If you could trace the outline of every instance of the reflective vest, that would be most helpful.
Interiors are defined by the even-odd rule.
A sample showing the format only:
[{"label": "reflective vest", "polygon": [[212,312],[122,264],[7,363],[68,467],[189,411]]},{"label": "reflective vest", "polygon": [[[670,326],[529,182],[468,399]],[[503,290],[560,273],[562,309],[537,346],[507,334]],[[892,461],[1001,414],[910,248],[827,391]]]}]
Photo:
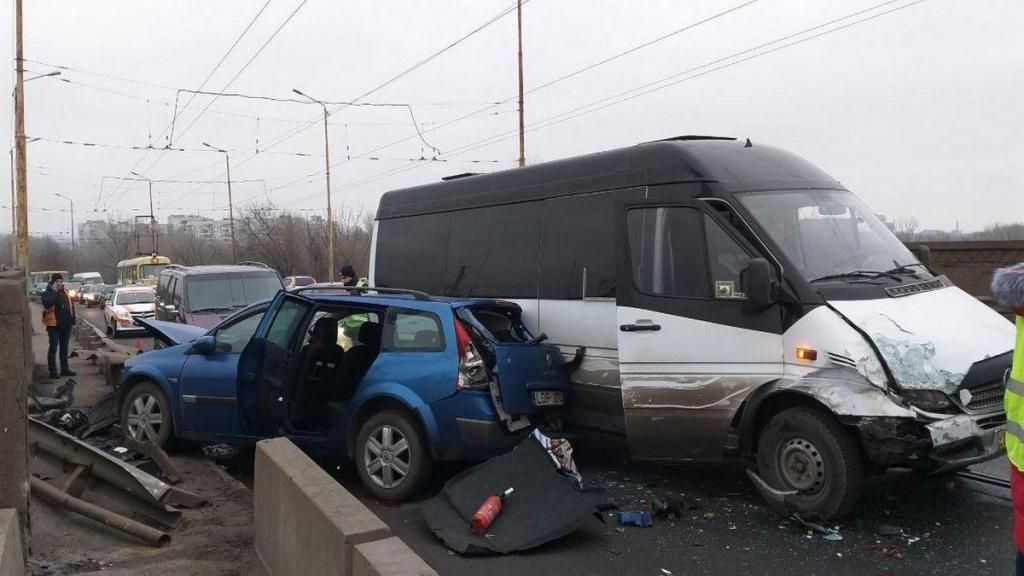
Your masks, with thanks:
[{"label": "reflective vest", "polygon": [[1011,371],[1004,394],[1004,402],[1007,418],[1007,427],[1005,439],[1007,455],[1011,463],[1020,471],[1024,471],[1024,310],[1016,309],[1016,339]]},{"label": "reflective vest", "polygon": [[[56,306],[51,306],[51,307],[44,309],[42,316],[42,322],[44,326],[48,328],[53,327],[57,327]],[[57,293],[63,295],[67,302],[67,308],[70,314],[74,315],[74,304],[67,291]]]}]

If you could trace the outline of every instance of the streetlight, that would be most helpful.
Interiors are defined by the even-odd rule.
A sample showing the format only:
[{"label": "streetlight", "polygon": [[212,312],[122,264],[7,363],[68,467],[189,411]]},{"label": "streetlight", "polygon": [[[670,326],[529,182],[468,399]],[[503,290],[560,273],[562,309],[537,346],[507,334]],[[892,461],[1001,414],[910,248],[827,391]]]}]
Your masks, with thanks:
[{"label": "streetlight", "polygon": [[334,250],[334,227],[331,200],[330,169],[329,143],[328,130],[328,112],[326,104],[308,95],[297,89],[293,89],[293,92],[308,99],[314,103],[318,104],[323,107],[324,121],[325,151],[327,201],[328,252],[328,282],[334,282],[335,269]]},{"label": "streetlight", "polygon": [[230,165],[229,154],[227,150],[221,149],[204,142],[203,141],[202,145],[213,150],[225,154],[227,186],[229,205],[229,218],[232,249],[232,260],[237,263],[238,262],[237,249],[233,211],[233,204],[230,173]]},{"label": "streetlight", "polygon": [[72,255],[73,267],[77,267],[77,255],[75,237],[74,208],[73,200],[70,198],[59,193],[55,193],[56,196],[68,201],[70,205],[71,227]]}]

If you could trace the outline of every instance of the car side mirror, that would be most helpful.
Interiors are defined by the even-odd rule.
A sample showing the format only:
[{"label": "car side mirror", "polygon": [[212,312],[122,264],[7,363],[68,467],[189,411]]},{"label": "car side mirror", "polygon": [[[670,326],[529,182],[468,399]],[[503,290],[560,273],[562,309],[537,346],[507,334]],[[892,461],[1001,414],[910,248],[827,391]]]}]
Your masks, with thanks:
[{"label": "car side mirror", "polygon": [[164,310],[168,313],[172,313],[172,314],[177,312],[177,308],[174,304],[169,304],[164,306]]},{"label": "car side mirror", "polygon": [[188,351],[189,354],[204,355],[210,354],[214,352],[216,347],[216,342],[214,336],[210,335],[204,335],[194,341]]},{"label": "car side mirror", "polygon": [[770,305],[778,300],[778,283],[775,279],[772,267],[765,258],[755,258],[750,260],[747,267],[742,274],[742,282],[749,304],[756,308],[762,308]]}]

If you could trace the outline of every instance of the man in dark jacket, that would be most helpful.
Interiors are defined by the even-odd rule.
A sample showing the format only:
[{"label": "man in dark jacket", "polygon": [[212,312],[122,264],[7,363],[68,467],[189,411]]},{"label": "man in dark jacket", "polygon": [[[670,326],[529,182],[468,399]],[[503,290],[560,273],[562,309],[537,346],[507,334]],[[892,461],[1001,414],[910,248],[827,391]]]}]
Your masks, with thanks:
[{"label": "man in dark jacket", "polygon": [[[59,273],[52,275],[51,280],[41,297],[43,309],[43,323],[46,328],[49,340],[47,359],[49,374],[50,378],[58,378],[62,376],[74,376],[68,365],[68,349],[71,332],[76,320],[74,304],[64,286],[63,276]],[[56,358],[59,347],[60,371],[58,374]]]},{"label": "man in dark jacket", "polygon": [[353,265],[347,264],[340,270],[340,281],[345,286],[357,286],[358,280]]}]

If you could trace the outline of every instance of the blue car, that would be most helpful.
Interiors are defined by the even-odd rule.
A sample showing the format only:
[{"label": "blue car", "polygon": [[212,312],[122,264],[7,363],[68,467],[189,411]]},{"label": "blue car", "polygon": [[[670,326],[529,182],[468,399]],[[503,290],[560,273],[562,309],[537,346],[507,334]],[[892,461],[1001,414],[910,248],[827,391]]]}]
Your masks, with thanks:
[{"label": "blue car", "polygon": [[244,444],[268,437],[286,436],[316,458],[346,456],[354,460],[362,482],[379,498],[398,502],[414,493],[428,477],[433,461],[484,459],[511,447],[533,426],[556,422],[568,399],[569,371],[559,349],[526,330],[518,304],[496,300],[436,298],[414,291],[376,289],[342,290],[317,286],[292,292],[280,291],[273,300],[254,304],[208,330],[177,323],[139,319],[166,346],[132,358],[125,363],[121,391],[121,427],[131,437],[164,445],[176,438]]}]

